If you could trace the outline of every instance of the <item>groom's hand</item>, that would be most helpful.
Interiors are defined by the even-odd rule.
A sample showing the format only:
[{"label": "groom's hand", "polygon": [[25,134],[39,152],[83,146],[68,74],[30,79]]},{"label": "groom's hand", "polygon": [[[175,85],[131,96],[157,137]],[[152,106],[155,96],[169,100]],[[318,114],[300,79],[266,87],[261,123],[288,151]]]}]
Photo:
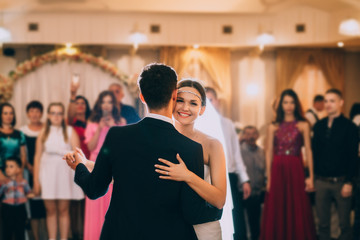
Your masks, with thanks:
[{"label": "groom's hand", "polygon": [[78,158],[77,160],[76,157],[77,153],[75,151],[71,151],[73,152],[68,153],[65,155],[64,155],[63,159],[65,160],[67,164],[71,169],[75,170],[77,166],[80,162]]},{"label": "groom's hand", "polygon": [[63,159],[67,161],[68,166],[74,170],[75,170],[78,164],[81,163],[85,164],[86,165],[87,160],[85,156],[81,150],[82,149],[76,148],[76,151],[73,151],[64,155]]}]

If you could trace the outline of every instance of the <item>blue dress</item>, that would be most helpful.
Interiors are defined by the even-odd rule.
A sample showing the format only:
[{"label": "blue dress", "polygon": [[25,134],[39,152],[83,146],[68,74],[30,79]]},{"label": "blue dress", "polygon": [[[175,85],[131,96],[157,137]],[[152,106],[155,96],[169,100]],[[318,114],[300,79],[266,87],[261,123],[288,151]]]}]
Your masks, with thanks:
[{"label": "blue dress", "polygon": [[5,160],[10,157],[17,156],[15,157],[20,157],[20,150],[21,146],[25,146],[26,142],[25,136],[21,131],[17,130],[13,130],[13,132],[9,134],[4,133],[0,131],[0,169],[4,171],[5,169]]}]

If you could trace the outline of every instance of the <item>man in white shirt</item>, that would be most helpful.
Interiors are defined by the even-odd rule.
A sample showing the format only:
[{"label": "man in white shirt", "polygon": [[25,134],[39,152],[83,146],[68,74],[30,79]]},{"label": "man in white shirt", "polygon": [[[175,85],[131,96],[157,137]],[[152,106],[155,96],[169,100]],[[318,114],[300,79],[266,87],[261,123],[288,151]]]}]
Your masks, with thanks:
[{"label": "man in white shirt", "polygon": [[[223,131],[225,139],[226,146],[227,164],[231,189],[233,200],[234,207],[233,211],[234,231],[234,240],[242,239],[247,239],[245,218],[244,214],[244,210],[242,198],[246,199],[250,196],[251,192],[251,188],[249,182],[249,178],[241,155],[238,136],[236,132],[235,127],[231,120],[222,116],[220,116]],[[212,88],[206,87],[206,93],[207,97],[215,108],[219,111],[219,101],[217,97],[216,91]],[[240,189],[242,186],[243,196],[240,195]]]},{"label": "man in white shirt", "polygon": [[313,103],[313,107],[308,110],[305,114],[305,118],[310,122],[312,128],[314,126],[317,121],[321,119],[320,113],[324,110],[325,105],[324,104],[324,96],[322,95],[316,95],[314,98]]}]

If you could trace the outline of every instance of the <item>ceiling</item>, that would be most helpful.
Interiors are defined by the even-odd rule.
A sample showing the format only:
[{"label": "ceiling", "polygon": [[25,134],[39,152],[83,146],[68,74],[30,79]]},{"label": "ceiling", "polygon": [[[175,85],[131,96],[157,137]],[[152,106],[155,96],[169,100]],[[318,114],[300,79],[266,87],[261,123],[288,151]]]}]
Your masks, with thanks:
[{"label": "ceiling", "polygon": [[235,13],[244,14],[274,12],[281,11],[294,6],[301,5],[305,5],[331,12],[337,11],[360,10],[360,0],[194,0],[184,0],[180,1],[176,0],[0,0],[0,11],[30,12],[75,11],[102,11],[137,12],[153,12],[176,13],[217,13],[221,14],[228,13]]}]

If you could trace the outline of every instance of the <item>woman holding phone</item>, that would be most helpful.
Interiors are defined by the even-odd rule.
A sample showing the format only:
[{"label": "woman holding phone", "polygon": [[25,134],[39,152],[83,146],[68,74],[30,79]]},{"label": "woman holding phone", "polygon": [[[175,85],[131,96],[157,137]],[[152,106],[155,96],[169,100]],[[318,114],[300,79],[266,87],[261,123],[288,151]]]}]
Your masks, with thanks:
[{"label": "woman holding phone", "polygon": [[[125,119],[120,117],[120,114],[116,104],[116,99],[112,92],[108,91],[102,91],[100,94],[96,102],[85,131],[85,142],[90,152],[90,160],[95,162],[106,136],[111,126],[118,126],[125,125],[126,123]],[[101,230],[108,207],[109,206],[112,192],[112,185],[110,185],[106,195],[96,200],[91,200],[86,197],[85,206],[84,240],[98,240],[100,236]]]}]

